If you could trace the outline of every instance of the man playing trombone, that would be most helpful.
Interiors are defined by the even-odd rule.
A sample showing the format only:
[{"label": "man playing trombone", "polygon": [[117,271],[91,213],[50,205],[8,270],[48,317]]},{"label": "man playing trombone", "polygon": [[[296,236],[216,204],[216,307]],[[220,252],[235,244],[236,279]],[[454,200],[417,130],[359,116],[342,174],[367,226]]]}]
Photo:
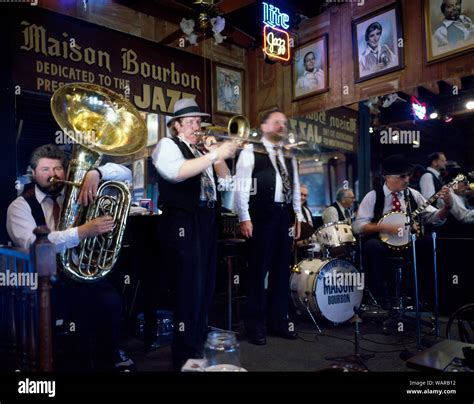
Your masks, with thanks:
[{"label": "man playing trombone", "polygon": [[158,172],[159,199],[158,204],[162,211],[161,226],[162,230],[160,242],[168,264],[175,271],[176,281],[176,298],[174,314],[174,337],[172,347],[173,359],[175,370],[179,371],[187,359],[201,357],[203,344],[207,333],[207,317],[213,296],[217,259],[217,223],[220,199],[216,184],[216,174],[221,182],[229,179],[229,169],[224,161],[234,154],[236,147],[233,142],[224,142],[219,146],[209,144],[209,153],[203,154],[196,147],[201,133],[201,117],[210,115],[200,111],[196,102],[192,99],[182,99],[175,102],[173,118],[167,123],[173,134],[172,138],[165,138],[160,141],[153,154],[154,164]]}]

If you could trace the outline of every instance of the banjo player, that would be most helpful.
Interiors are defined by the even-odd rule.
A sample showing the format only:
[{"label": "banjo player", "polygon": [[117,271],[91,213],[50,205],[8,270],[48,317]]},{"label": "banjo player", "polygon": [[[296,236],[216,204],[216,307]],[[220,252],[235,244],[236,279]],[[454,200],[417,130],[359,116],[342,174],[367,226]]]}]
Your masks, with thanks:
[{"label": "banjo player", "polygon": [[[388,213],[414,211],[427,200],[417,191],[408,187],[409,179],[409,165],[404,155],[397,154],[387,157],[382,164],[382,175],[384,179],[383,186],[379,186],[367,193],[360,205],[353,227],[354,232],[366,236],[363,251],[366,261],[367,275],[377,299],[384,309],[390,309],[389,291],[387,287],[388,271],[390,267],[387,257],[395,253],[378,237],[381,232],[394,237],[402,236],[405,229],[393,224],[380,223],[380,219]],[[441,210],[429,205],[420,215],[424,222],[436,225],[443,224],[452,206],[452,198],[447,187],[443,187],[437,196],[444,201],[444,206]],[[399,251],[396,255],[401,255]]]}]

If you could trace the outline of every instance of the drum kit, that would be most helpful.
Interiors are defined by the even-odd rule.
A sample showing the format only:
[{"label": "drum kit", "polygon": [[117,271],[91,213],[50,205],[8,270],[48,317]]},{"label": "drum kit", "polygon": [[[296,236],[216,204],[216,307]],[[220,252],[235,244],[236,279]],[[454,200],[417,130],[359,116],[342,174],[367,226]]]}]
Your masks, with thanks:
[{"label": "drum kit", "polygon": [[311,246],[312,251],[319,251],[319,256],[309,255],[314,258],[304,259],[294,266],[290,279],[291,300],[298,311],[308,313],[319,330],[320,329],[313,315],[336,324],[343,323],[351,319],[362,303],[364,288],[363,275],[354,267],[355,259],[356,240],[352,231],[351,225],[346,222],[338,222],[323,225],[307,237],[315,236],[317,242]]}]

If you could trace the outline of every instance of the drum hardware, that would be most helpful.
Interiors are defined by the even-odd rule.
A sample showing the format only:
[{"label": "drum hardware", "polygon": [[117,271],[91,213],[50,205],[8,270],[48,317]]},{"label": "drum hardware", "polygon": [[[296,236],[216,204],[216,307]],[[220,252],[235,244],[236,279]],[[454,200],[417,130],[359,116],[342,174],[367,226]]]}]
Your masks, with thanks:
[{"label": "drum hardware", "polygon": [[[418,226],[414,229],[418,236],[420,233],[420,228],[415,218],[429,206],[436,201],[439,197],[440,192],[437,192],[410,214],[403,212],[390,212],[386,214],[379,220],[378,224],[386,224],[398,226],[399,230],[403,230],[396,234],[380,233],[379,238],[390,248],[397,250],[409,248],[410,242],[410,234],[413,229],[412,223]],[[458,174],[455,179],[445,186],[450,188],[461,182],[465,181],[465,176],[461,174]]]},{"label": "drum hardware", "polygon": [[309,308],[309,299],[305,297],[304,302],[306,306],[306,310],[308,314],[312,320],[317,329],[320,334],[322,333],[322,331],[318,323],[311,312]]}]

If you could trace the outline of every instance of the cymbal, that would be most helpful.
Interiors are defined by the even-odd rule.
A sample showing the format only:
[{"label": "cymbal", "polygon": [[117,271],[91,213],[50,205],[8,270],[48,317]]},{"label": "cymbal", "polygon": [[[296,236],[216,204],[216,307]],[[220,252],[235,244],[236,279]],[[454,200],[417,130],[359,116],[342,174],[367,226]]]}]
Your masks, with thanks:
[{"label": "cymbal", "polygon": [[297,241],[302,240],[304,240],[310,237],[314,234],[315,230],[312,226],[305,222],[301,222],[300,225],[301,225],[301,229],[300,236],[297,240]]}]

